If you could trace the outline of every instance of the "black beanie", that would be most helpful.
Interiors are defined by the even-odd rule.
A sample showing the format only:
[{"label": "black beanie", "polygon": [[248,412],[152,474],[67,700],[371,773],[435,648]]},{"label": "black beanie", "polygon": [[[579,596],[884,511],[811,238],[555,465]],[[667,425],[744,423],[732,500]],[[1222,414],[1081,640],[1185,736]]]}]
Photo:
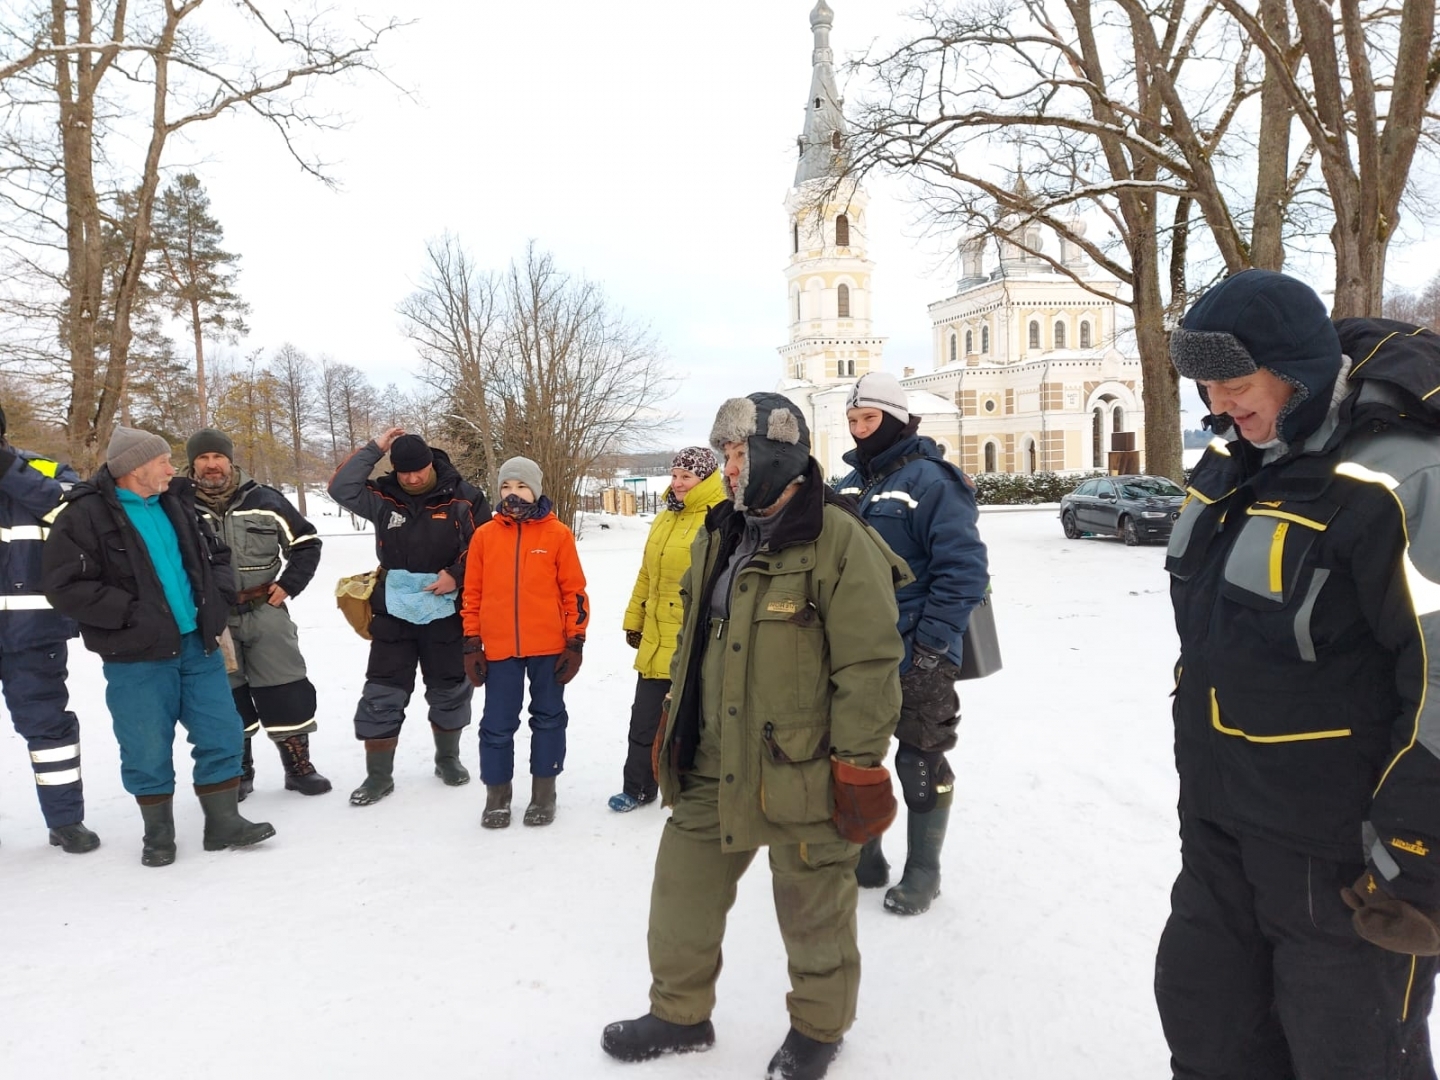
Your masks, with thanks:
[{"label": "black beanie", "polygon": [[724,460],[724,443],[747,442],[746,460],[738,479],[738,489],[731,495],[738,510],[758,510],[771,506],[791,482],[805,473],[810,459],[808,426],[798,407],[789,399],[777,393],[762,392],[725,401],[719,410],[709,440],[719,460]]},{"label": "black beanie", "polygon": [[206,428],[195,432],[186,443],[186,451],[189,464],[192,468],[197,457],[212,452],[221,454],[233,462],[234,458],[234,448],[232,439],[216,429]]},{"label": "black beanie", "polygon": [[[1232,275],[1209,290],[1193,305],[1170,338],[1171,361],[1182,376],[1197,380],[1226,381],[1253,374],[1260,366],[1296,388],[1275,421],[1278,436],[1290,444],[1319,428],[1328,412],[1335,383],[1342,366],[1342,351],[1336,330],[1319,296],[1302,281],[1274,271],[1251,269]],[[1216,430],[1229,428],[1228,420]],[[1201,398],[1210,403],[1201,387]]]},{"label": "black beanie", "polygon": [[408,473],[421,471],[433,463],[433,453],[420,436],[411,434],[398,436],[392,443],[389,451],[391,463],[395,471]]}]

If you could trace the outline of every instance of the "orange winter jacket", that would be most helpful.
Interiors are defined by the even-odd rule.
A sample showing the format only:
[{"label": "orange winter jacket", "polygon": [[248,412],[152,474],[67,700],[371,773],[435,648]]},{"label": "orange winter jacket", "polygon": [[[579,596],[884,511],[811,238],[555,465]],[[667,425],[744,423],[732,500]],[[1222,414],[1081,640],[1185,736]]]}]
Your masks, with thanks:
[{"label": "orange winter jacket", "polygon": [[561,654],[569,637],[584,637],[588,628],[589,604],[573,533],[551,513],[536,520],[517,523],[499,513],[475,530],[469,546],[463,591],[462,618],[465,636],[481,637],[488,661]]}]

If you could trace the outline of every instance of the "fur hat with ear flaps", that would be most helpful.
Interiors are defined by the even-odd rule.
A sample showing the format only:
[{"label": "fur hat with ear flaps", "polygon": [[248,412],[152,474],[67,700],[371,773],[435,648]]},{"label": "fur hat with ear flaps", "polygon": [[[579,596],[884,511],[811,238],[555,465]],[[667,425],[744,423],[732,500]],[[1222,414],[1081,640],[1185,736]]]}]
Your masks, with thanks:
[{"label": "fur hat with ear flaps", "polygon": [[710,437],[710,443],[718,459],[723,461],[725,443],[745,442],[747,449],[746,458],[731,494],[735,507],[742,511],[763,509],[773,504],[789,484],[806,472],[810,456],[810,437],[807,425],[797,406],[789,399],[777,393],[762,392],[725,401],[717,413]]}]

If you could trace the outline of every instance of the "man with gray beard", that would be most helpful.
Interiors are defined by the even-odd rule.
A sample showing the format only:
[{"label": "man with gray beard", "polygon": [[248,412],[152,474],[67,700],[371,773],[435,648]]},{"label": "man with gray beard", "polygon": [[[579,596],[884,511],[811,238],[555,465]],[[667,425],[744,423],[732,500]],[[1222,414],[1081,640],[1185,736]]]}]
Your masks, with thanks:
[{"label": "man with gray beard", "polygon": [[187,440],[187,453],[202,515],[231,549],[238,596],[228,621],[238,667],[229,676],[231,689],[245,732],[240,799],[253,791],[255,773],[250,738],[263,727],[278,748],[285,773],[285,788],[308,796],[331,791],[331,782],[316,770],[310,759],[308,735],[315,730],[316,694],[298,645],[298,633],[284,602],[307,587],[320,562],[321,542],[314,528],[277,489],[256,482],[233,463],[233,440],[216,429],[201,429]]}]

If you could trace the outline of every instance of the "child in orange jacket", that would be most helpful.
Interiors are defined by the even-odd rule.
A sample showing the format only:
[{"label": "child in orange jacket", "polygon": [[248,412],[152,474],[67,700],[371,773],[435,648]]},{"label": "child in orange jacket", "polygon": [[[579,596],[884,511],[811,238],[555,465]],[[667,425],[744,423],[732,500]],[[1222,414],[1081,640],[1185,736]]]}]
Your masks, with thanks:
[{"label": "child in orange jacket", "polygon": [[514,759],[514,734],[518,730],[527,676],[530,690],[532,796],[523,818],[525,825],[548,825],[555,814],[555,779],[565,764],[567,715],[562,689],[579,670],[590,610],[573,533],[555,517],[549,498],[543,497],[541,469],[530,459],[515,456],[504,463],[498,472],[499,500],[496,516],[476,529],[469,546],[462,602],[465,671],[472,685],[487,687],[480,726],[481,777],[488,793],[481,826],[500,829],[509,825]]}]

